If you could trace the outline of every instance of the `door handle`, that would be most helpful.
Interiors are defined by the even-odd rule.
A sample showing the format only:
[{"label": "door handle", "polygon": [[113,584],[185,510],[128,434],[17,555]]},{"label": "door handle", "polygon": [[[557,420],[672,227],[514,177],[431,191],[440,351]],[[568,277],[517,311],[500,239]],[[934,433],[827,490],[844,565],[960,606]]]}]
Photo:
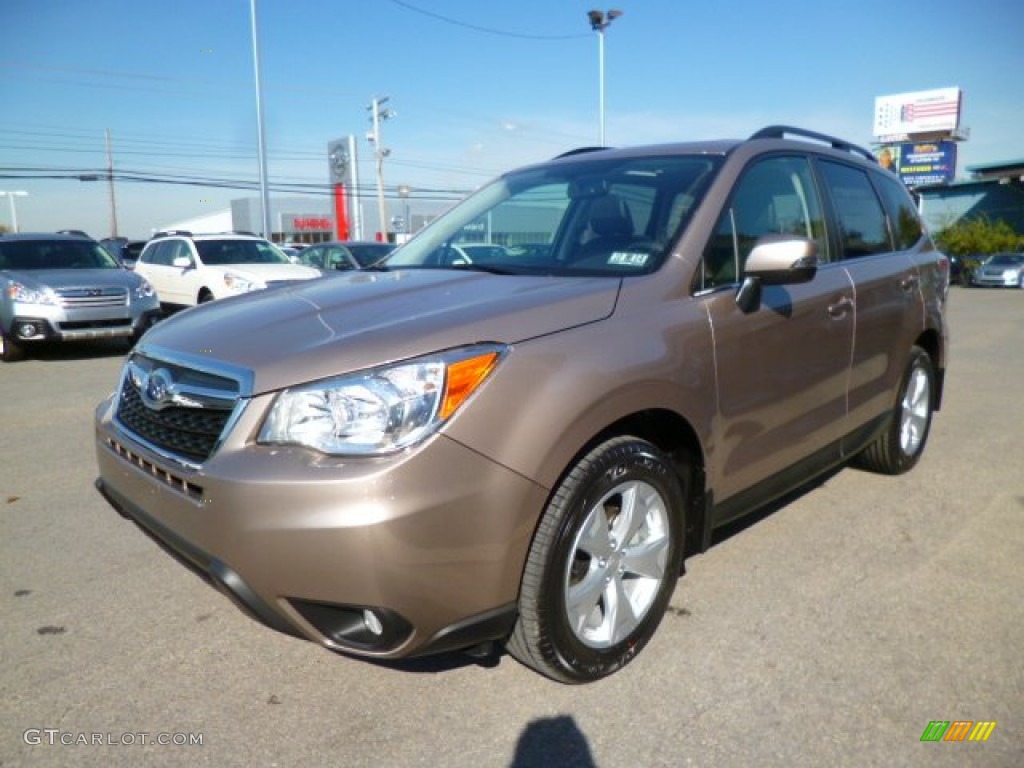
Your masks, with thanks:
[{"label": "door handle", "polygon": [[918,287],[920,281],[918,276],[914,275],[908,275],[900,283],[901,287],[904,292],[910,292],[914,290]]},{"label": "door handle", "polygon": [[840,300],[833,304],[828,305],[827,309],[827,313],[830,318],[837,319],[845,316],[848,311],[852,309],[854,305],[852,299],[848,297],[843,297]]}]

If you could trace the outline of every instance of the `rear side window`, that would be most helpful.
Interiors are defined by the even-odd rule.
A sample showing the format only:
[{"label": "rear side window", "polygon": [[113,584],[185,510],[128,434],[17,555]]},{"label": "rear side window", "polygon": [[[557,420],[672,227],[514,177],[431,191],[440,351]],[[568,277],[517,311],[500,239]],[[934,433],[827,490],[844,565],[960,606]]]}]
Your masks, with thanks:
[{"label": "rear side window", "polygon": [[756,163],[746,170],[740,179],[729,205],[723,210],[704,256],[697,291],[737,282],[742,274],[747,258],[759,239],[765,235],[782,234],[807,238],[817,243],[819,258],[827,260],[826,239],[821,207],[808,160],[803,157],[770,157]]},{"label": "rear side window", "polygon": [[821,167],[835,210],[840,232],[841,258],[847,259],[887,252],[892,249],[885,217],[881,204],[865,171],[842,164],[821,160]]},{"label": "rear side window", "polygon": [[875,177],[884,203],[891,222],[892,234],[898,250],[905,250],[913,247],[923,235],[923,229],[917,211],[909,194],[903,186],[896,180],[876,173]]}]

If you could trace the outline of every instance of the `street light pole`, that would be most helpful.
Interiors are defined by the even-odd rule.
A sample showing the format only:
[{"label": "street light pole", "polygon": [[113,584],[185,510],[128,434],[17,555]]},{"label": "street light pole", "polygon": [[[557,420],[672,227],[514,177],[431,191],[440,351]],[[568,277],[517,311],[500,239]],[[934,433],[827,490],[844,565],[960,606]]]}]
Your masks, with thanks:
[{"label": "street light pole", "polygon": [[370,106],[373,131],[367,138],[374,146],[376,162],[376,174],[379,222],[382,240],[388,242],[388,231],[387,214],[383,189],[383,159],[390,154],[390,150],[383,147],[381,143],[380,126],[382,121],[391,117],[396,114],[393,110],[382,108],[382,105],[389,101],[389,97],[374,98]]},{"label": "street light pole", "polygon": [[12,223],[12,229],[13,233],[18,233],[19,231],[16,212],[15,197],[23,197],[28,196],[28,192],[19,190],[20,191],[4,191],[0,190],[0,197],[5,196],[9,197]]},{"label": "street light pole", "polygon": [[605,31],[612,21],[623,14],[622,10],[611,9],[606,14],[596,10],[588,11],[588,17],[592,30],[598,32],[599,46],[599,122],[600,126],[599,141],[601,147],[606,146],[605,137],[605,66],[604,39]]},{"label": "street light pole", "polygon": [[266,167],[267,163],[266,156],[265,137],[262,98],[261,70],[257,15],[257,0],[251,0],[250,6],[251,12],[252,43],[254,64],[256,97],[259,176],[262,208],[262,234],[268,240],[272,238],[269,190]]}]

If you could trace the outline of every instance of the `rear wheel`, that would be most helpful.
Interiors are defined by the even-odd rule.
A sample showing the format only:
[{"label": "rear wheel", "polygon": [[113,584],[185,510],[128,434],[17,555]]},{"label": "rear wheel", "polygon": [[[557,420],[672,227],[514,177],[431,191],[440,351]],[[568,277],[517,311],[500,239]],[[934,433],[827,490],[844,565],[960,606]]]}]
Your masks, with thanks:
[{"label": "rear wheel", "polygon": [[654,635],[682,570],[684,493],[677,469],[670,459],[650,443],[633,437],[618,437],[605,442],[583,457],[562,481],[545,510],[528,555],[520,593],[518,622],[508,643],[508,651],[521,662],[547,676],[565,683],[589,682],[611,674],[632,660]]},{"label": "rear wheel", "polygon": [[866,469],[884,474],[895,475],[904,473],[915,466],[923,452],[930,429],[933,411],[934,395],[934,369],[930,356],[920,347],[913,347],[901,385],[899,399],[891,422],[883,433],[857,457],[857,464]]},{"label": "rear wheel", "polygon": [[198,296],[198,304],[203,304],[208,303],[214,300],[214,296],[208,289],[204,288],[200,292]]}]

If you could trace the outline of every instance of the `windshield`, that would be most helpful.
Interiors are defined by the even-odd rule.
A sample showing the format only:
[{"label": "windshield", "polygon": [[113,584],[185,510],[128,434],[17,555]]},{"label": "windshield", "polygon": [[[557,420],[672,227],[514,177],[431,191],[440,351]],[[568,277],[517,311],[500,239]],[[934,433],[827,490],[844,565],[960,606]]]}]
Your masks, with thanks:
[{"label": "windshield", "polygon": [[98,243],[82,240],[58,240],[32,240],[0,241],[0,269],[17,270],[93,269],[120,269],[119,263]]},{"label": "windshield", "polygon": [[592,157],[508,174],[481,190],[430,225],[388,259],[387,268],[475,269],[507,274],[575,274],[620,276],[651,272],[658,268],[686,225],[720,163],[719,157],[671,155],[623,158]]},{"label": "windshield", "polygon": [[267,241],[231,239],[212,240],[196,240],[195,245],[203,263],[207,265],[268,264],[288,264],[292,263],[284,253]]},{"label": "windshield", "polygon": [[996,266],[1014,266],[1024,263],[1024,254],[997,254],[990,257],[987,262],[987,265]]}]

